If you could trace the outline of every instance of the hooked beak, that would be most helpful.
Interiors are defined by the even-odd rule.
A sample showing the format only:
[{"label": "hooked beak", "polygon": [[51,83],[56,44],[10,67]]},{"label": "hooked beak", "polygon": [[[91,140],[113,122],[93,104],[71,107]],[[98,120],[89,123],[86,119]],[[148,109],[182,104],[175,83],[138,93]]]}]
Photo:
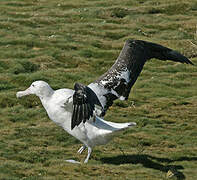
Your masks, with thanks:
[{"label": "hooked beak", "polygon": [[16,97],[19,98],[23,96],[29,95],[33,93],[31,92],[30,88],[29,88],[24,91],[19,91],[16,93]]}]

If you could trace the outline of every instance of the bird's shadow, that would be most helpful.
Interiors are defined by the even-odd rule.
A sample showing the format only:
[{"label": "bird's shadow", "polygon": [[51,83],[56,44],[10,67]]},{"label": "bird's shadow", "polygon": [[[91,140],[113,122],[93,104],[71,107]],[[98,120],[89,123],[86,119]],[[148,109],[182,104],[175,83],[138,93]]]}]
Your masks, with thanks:
[{"label": "bird's shadow", "polygon": [[[148,155],[142,154],[137,154],[135,155],[122,155],[110,157],[101,158],[101,160],[103,163],[110,164],[118,165],[123,164],[130,164],[128,163],[135,164],[142,164],[144,167],[149,168],[155,169],[166,173],[170,170],[177,172],[173,175],[175,176],[180,180],[186,179],[185,175],[179,170],[184,169],[184,167],[180,165],[169,165],[171,163],[177,161],[197,161],[197,157],[181,157],[175,160],[174,160],[167,158],[160,158]],[[167,164],[167,165],[163,165],[162,163]]]}]

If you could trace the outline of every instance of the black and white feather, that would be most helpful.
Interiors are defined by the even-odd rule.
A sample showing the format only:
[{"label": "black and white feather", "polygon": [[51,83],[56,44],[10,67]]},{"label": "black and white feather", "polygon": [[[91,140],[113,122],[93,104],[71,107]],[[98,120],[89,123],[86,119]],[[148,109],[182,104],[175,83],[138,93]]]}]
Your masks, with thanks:
[{"label": "black and white feather", "polygon": [[138,40],[127,40],[119,56],[116,61],[111,68],[94,82],[86,86],[76,83],[75,86],[75,92],[73,96],[73,106],[72,125],[72,129],[77,126],[82,122],[84,123],[91,118],[96,110],[95,105],[97,104],[102,110],[97,113],[97,116],[104,116],[108,108],[112,105],[114,100],[118,99],[123,100],[127,100],[131,89],[138,77],[143,68],[143,67],[147,60],[154,58],[161,60],[171,60],[177,62],[189,64],[193,64],[189,59],[177,52],[173,50],[157,44],[149,42]]},{"label": "black and white feather", "polygon": [[72,129],[76,126],[77,126],[82,122],[84,123],[92,117],[96,112],[94,111],[96,111],[95,107],[96,105],[101,107],[100,101],[98,99],[97,95],[88,87],[78,83],[76,83],[74,87],[75,93],[74,91],[73,98],[73,110],[71,124],[71,129]]}]

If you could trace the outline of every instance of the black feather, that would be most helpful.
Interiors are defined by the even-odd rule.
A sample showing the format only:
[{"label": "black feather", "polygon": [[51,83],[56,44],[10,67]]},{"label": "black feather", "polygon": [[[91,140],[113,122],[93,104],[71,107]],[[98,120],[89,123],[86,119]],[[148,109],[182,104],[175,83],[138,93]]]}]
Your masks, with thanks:
[{"label": "black feather", "polygon": [[73,95],[73,111],[71,123],[71,129],[72,129],[76,126],[78,126],[81,122],[85,123],[88,120],[93,116],[93,112],[96,104],[100,106],[101,106],[100,102],[98,99],[98,98],[94,92],[88,87],[78,83],[76,83],[74,87],[75,91]]}]

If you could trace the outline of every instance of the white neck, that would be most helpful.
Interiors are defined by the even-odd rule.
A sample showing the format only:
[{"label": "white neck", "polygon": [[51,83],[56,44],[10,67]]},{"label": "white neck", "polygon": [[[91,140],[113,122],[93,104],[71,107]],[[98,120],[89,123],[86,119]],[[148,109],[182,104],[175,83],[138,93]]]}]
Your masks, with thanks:
[{"label": "white neck", "polygon": [[47,103],[52,96],[54,92],[55,91],[51,88],[48,88],[50,89],[46,89],[48,90],[43,93],[39,92],[38,98],[39,97],[44,107],[46,108],[47,104]]}]

